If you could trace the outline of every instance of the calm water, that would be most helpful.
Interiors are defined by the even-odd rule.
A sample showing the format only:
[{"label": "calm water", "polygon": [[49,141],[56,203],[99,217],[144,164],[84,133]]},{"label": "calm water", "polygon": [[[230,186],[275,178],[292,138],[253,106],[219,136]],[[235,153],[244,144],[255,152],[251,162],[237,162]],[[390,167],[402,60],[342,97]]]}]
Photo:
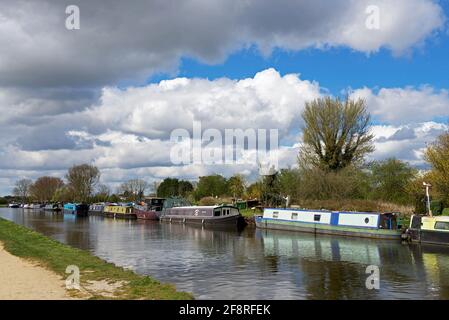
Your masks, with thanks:
[{"label": "calm water", "polygon": [[[263,231],[247,228],[243,231],[232,230],[211,230],[188,226],[145,221],[121,221],[97,217],[77,218],[72,215],[28,211],[2,208],[0,216],[35,230],[69,245],[87,250],[100,257],[117,265],[132,269],[138,273],[150,275],[159,280],[176,284],[178,289],[193,292],[197,299],[416,299],[449,299],[449,248],[438,246],[407,245],[389,241],[377,241],[270,231]],[[365,272],[368,265],[380,266],[380,290],[368,290],[365,286],[366,276]]]}]

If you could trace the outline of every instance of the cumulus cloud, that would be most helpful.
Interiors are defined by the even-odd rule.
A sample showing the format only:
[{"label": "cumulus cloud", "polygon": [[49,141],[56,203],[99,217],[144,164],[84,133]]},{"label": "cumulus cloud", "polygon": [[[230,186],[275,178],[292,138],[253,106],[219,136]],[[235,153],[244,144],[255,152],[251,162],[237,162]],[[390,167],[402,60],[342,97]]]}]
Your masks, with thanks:
[{"label": "cumulus cloud", "polygon": [[420,88],[405,87],[407,88],[382,88],[376,92],[369,88],[365,88],[354,90],[351,94],[351,98],[361,98],[366,100],[369,110],[375,119],[384,122],[397,124],[404,123],[430,121],[440,118],[445,118],[449,117],[449,97],[447,89],[437,90],[429,86],[424,86]]},{"label": "cumulus cloud", "polygon": [[[140,176],[151,182],[170,176],[193,180],[202,175],[217,173],[228,175],[240,173],[253,180],[257,177],[258,163],[249,161],[236,165],[173,164],[169,155],[174,143],[169,139],[173,129],[184,128],[191,133],[193,121],[200,121],[203,129],[214,128],[223,133],[225,129],[279,129],[280,147],[276,152],[280,167],[294,166],[301,141],[300,129],[301,121],[300,115],[306,101],[320,97],[322,90],[319,84],[303,79],[297,74],[289,74],[282,76],[274,69],[266,69],[251,78],[236,80],[225,78],[213,80],[178,78],[144,86],[121,89],[114,87],[104,87],[98,101],[88,108],[44,116],[45,121],[34,120],[11,122],[5,121],[0,128],[5,134],[9,132],[9,136],[0,138],[0,176],[4,193],[10,192],[15,178],[25,176],[34,178],[41,174],[63,176],[67,168],[74,164],[87,162],[96,165],[102,170],[102,181],[114,187],[124,180]],[[353,93],[369,92],[368,107],[375,116],[387,120],[385,124],[373,126],[376,150],[369,158],[375,160],[396,157],[423,168],[422,149],[448,128],[445,124],[428,120],[441,114],[440,99],[446,100],[445,91],[438,92],[428,87],[420,89],[402,88],[384,88],[375,93],[371,89],[363,88]],[[427,118],[415,117],[402,108],[408,108],[417,97],[428,102],[436,101],[434,107],[428,104],[431,115]],[[395,104],[404,117],[388,116],[388,109]]]},{"label": "cumulus cloud", "polygon": [[[345,46],[361,52],[372,53],[384,47],[389,49],[395,54],[401,54],[420,44],[443,27],[445,19],[441,6],[434,0],[338,0],[330,2],[326,0],[306,1],[283,0],[279,1],[257,0],[236,1],[222,0],[188,0],[175,3],[159,0],[139,0],[129,3],[117,0],[105,4],[90,0],[34,1],[2,1],[2,11],[0,15],[0,46],[2,50],[0,62],[0,86],[57,87],[77,87],[110,85],[120,80],[142,81],[153,72],[175,70],[180,57],[187,56],[211,63],[223,60],[230,52],[254,45],[267,55],[275,47],[290,50],[300,50],[306,48],[323,48]],[[81,30],[70,31],[65,28],[65,8],[69,5],[78,5],[81,13]],[[366,28],[367,6],[379,7],[380,21],[379,29]]]},{"label": "cumulus cloud", "polygon": [[387,158],[394,157],[408,162],[416,167],[425,168],[426,164],[422,157],[423,151],[428,143],[433,142],[440,135],[449,129],[449,125],[430,121],[408,125],[378,125],[373,127],[373,132],[375,136],[375,151],[369,158],[373,160],[382,160]]}]

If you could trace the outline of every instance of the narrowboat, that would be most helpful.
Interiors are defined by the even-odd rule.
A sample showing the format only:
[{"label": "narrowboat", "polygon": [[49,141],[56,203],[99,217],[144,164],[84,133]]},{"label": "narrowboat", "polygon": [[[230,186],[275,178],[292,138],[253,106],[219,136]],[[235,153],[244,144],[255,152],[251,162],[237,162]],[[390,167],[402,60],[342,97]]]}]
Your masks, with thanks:
[{"label": "narrowboat", "polygon": [[34,203],[32,204],[30,204],[28,208],[28,209],[37,210],[44,209],[45,205],[44,204]]},{"label": "narrowboat", "polygon": [[192,223],[190,224],[210,225],[222,224],[231,225],[239,225],[243,223],[243,219],[237,207],[229,205],[221,205],[217,206],[191,206],[175,207],[164,209],[163,213],[160,218],[161,221],[167,222]]},{"label": "narrowboat", "polygon": [[318,210],[292,209],[265,208],[262,216],[255,217],[256,227],[263,229],[270,229],[291,231],[306,232],[317,234],[323,234],[383,239],[400,240],[402,232],[398,227],[395,213],[357,212],[347,212]]},{"label": "narrowboat", "polygon": [[413,242],[433,244],[440,244],[449,245],[449,216],[433,216],[412,215],[409,228],[407,230],[407,238]]},{"label": "narrowboat", "polygon": [[11,203],[7,205],[9,206],[7,207],[12,208],[20,208],[20,205],[15,203]]},{"label": "narrowboat", "polygon": [[103,215],[103,211],[104,211],[105,204],[101,203],[94,203],[96,204],[91,204],[89,207],[89,215]]},{"label": "narrowboat", "polygon": [[61,211],[61,208],[59,204],[55,203],[53,204],[46,204],[43,209],[46,211]]},{"label": "narrowboat", "polygon": [[164,200],[166,199],[162,198],[151,198],[142,203],[137,205],[134,205],[134,212],[136,215],[137,219],[150,220],[158,220],[163,208]]},{"label": "narrowboat", "polygon": [[74,214],[78,216],[87,216],[88,211],[89,207],[87,204],[65,203],[63,207],[64,211],[64,213],[69,213]]},{"label": "narrowboat", "polygon": [[103,216],[111,218],[124,219],[137,219],[136,215],[133,211],[133,207],[130,205],[107,205],[106,207],[105,205],[103,212]]}]

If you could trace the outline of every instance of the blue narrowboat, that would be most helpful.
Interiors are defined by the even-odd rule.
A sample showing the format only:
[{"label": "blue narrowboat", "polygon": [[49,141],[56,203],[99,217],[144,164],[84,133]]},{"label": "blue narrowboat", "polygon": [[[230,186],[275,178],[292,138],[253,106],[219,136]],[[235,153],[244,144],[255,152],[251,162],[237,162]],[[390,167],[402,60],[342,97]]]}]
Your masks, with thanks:
[{"label": "blue narrowboat", "polygon": [[255,220],[257,228],[305,232],[320,234],[324,234],[370,238],[400,240],[402,232],[397,223],[396,213],[358,212],[328,211],[320,210],[291,209],[269,208],[265,208],[262,216],[257,216]]},{"label": "blue narrowboat", "polygon": [[67,203],[65,203],[63,209],[64,207],[64,213],[69,213],[74,214],[78,216],[87,216],[89,209],[89,205],[85,204]]}]

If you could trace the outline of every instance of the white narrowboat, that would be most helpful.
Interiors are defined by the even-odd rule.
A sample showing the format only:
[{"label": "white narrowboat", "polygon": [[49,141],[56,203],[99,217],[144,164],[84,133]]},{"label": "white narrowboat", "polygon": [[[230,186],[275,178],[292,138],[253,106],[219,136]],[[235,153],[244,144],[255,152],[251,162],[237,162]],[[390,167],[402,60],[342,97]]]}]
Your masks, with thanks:
[{"label": "white narrowboat", "polygon": [[397,223],[397,218],[395,213],[359,212],[328,211],[320,210],[291,209],[269,208],[265,208],[262,216],[256,216],[256,227],[264,229],[270,229],[291,231],[306,232],[318,234],[325,234],[368,238],[389,239],[400,240],[402,232]]}]

